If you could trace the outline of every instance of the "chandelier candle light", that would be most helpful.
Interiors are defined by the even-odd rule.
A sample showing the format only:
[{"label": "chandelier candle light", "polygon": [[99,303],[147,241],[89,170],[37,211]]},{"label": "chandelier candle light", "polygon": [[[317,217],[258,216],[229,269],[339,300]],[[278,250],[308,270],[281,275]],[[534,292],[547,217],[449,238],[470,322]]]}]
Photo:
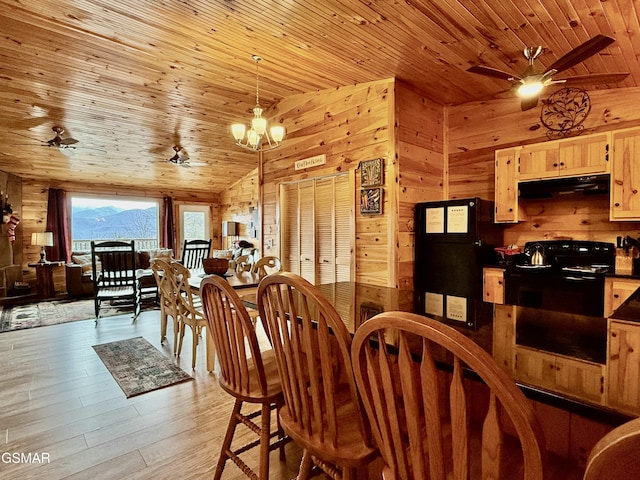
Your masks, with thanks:
[{"label": "chandelier candle light", "polygon": [[251,120],[251,128],[247,131],[245,124],[237,123],[231,125],[232,134],[236,141],[236,145],[255,152],[271,150],[279,146],[285,135],[285,130],[283,126],[279,125],[272,126],[268,132],[267,125],[267,120],[262,117],[263,110],[260,106],[259,101],[259,81],[258,68],[259,62],[263,59],[259,56],[253,54],[252,58],[256,63],[256,105],[253,109],[254,116]]},{"label": "chandelier candle light", "polygon": [[34,245],[41,246],[40,259],[37,263],[47,263],[45,247],[54,245],[52,232],[34,232],[31,236],[31,244]]}]

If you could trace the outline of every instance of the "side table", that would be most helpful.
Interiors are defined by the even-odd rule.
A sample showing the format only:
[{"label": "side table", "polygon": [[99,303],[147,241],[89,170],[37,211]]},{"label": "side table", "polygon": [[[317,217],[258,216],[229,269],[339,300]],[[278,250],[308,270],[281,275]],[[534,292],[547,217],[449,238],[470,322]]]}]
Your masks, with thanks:
[{"label": "side table", "polygon": [[53,279],[53,271],[54,267],[64,265],[65,262],[61,261],[55,261],[51,262],[47,261],[48,262],[39,262],[29,263],[28,266],[36,269],[36,282],[38,297],[41,299],[45,299],[55,297],[55,287]]}]

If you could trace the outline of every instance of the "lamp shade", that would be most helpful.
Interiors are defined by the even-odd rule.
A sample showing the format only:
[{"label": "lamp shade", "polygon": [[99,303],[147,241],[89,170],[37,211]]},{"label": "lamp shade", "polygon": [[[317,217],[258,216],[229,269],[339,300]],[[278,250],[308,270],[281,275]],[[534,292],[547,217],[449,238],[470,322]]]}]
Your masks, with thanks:
[{"label": "lamp shade", "polygon": [[31,238],[31,244],[39,246],[54,246],[53,239],[53,232],[37,232],[36,233],[32,233]]},{"label": "lamp shade", "polygon": [[277,125],[272,127],[271,126],[270,132],[271,130],[271,136],[273,140],[277,143],[281,142],[283,139],[285,134],[285,130],[283,126]]},{"label": "lamp shade", "polygon": [[236,140],[237,141],[241,141],[244,137],[246,128],[244,124],[232,124],[231,128],[232,132],[232,134]]}]

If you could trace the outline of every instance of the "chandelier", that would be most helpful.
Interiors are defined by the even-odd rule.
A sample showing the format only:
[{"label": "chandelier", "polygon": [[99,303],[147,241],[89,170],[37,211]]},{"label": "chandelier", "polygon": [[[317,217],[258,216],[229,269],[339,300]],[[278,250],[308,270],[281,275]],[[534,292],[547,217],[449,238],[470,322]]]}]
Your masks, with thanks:
[{"label": "chandelier", "polygon": [[259,56],[253,54],[252,58],[256,63],[256,105],[253,109],[254,116],[251,120],[251,126],[247,131],[245,124],[235,123],[231,125],[231,132],[236,141],[236,145],[251,151],[257,152],[270,150],[279,146],[285,135],[285,128],[279,124],[267,129],[267,120],[262,117],[263,110],[260,106],[259,101],[259,79],[258,70],[259,62],[263,59]]}]

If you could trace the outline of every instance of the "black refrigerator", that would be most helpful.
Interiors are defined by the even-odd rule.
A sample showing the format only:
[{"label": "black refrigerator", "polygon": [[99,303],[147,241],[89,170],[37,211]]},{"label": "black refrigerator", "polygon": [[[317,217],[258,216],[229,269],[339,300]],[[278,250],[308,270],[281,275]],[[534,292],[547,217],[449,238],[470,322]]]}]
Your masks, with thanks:
[{"label": "black refrigerator", "polygon": [[418,203],[415,209],[415,263],[414,282],[416,309],[421,313],[449,323],[474,328],[491,319],[492,311],[492,304],[483,302],[483,267],[489,264],[495,263],[495,247],[502,245],[502,226],[493,223],[494,211],[493,202],[478,198]]}]

